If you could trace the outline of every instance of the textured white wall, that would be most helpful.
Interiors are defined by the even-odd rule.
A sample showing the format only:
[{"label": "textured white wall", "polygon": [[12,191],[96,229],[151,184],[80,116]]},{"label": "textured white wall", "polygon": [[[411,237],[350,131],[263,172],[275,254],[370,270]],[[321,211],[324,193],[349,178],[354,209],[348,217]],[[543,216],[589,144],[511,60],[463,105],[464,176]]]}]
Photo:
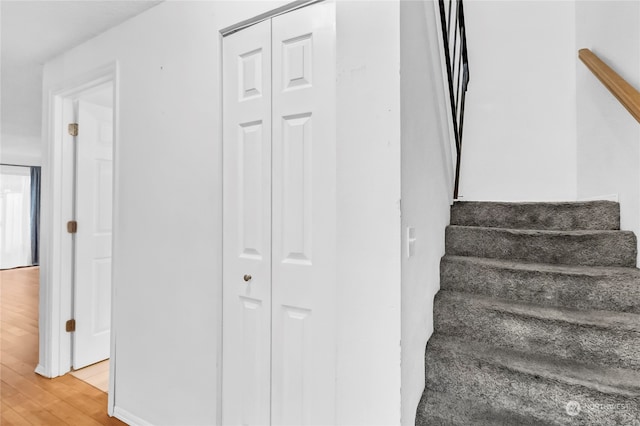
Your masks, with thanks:
[{"label": "textured white wall", "polygon": [[465,4],[471,80],[467,97],[461,177],[460,196],[465,200],[574,200],[576,195],[575,64],[575,44],[574,1],[495,1],[469,0]]},{"label": "textured white wall", "polygon": [[[437,32],[435,11],[432,2],[412,1],[402,1],[401,6],[401,32],[402,189],[402,424],[407,426],[415,424],[416,409],[425,385],[425,364],[424,359],[426,342],[433,330],[433,298],[439,287],[440,278],[439,269],[440,259],[444,253],[444,230],[449,222],[450,203],[453,191],[451,153],[445,104],[444,84],[441,69],[439,46],[441,34]],[[413,255],[407,258],[406,227],[414,227],[416,240]]]},{"label": "textured white wall", "polygon": [[399,1],[337,1],[337,207],[338,245],[337,249],[338,333],[337,422],[343,425],[391,425],[400,423],[400,123],[400,36]]},{"label": "textured white wall", "polygon": [[576,32],[577,126],[577,190],[579,199],[597,197],[617,193],[621,208],[621,228],[631,230],[640,236],[640,125],[586,67],[577,57],[577,49],[589,48],[636,88],[640,89],[640,2],[634,1],[577,1],[576,6]]}]

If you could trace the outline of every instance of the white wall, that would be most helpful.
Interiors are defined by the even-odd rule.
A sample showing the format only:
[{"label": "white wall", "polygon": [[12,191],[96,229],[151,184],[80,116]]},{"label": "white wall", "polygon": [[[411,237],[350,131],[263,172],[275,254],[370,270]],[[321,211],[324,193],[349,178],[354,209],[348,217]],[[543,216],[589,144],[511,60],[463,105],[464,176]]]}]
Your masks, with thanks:
[{"label": "white wall", "polygon": [[[119,64],[119,129],[116,158],[116,198],[113,284],[116,290],[114,302],[117,336],[115,381],[116,385],[116,409],[152,424],[215,424],[218,413],[218,399],[221,280],[221,181],[219,29],[278,6],[285,2],[166,2],[51,61],[45,68],[44,93],[66,81],[116,60]],[[44,220],[43,227],[53,226]]]},{"label": "white wall", "polygon": [[[440,278],[439,267],[440,259],[444,254],[444,231],[449,222],[450,203],[453,190],[451,149],[449,140],[443,77],[441,69],[439,45],[441,34],[437,31],[435,10],[432,2],[414,1],[402,1],[401,6],[401,21],[402,153],[402,364],[402,425],[415,425],[416,409],[425,385],[425,349],[427,341],[433,331],[433,298],[439,288]],[[416,240],[412,257],[407,256],[406,231],[409,226],[414,228]]]},{"label": "white wall", "polygon": [[586,67],[577,57],[578,48],[589,48],[636,88],[640,89],[640,1],[608,1],[578,1],[576,5],[576,32],[577,126],[577,191],[579,199],[617,194],[621,209],[621,228],[640,234],[640,125]]},{"label": "white wall", "polygon": [[8,134],[3,133],[0,139],[0,163],[5,164],[9,164],[31,166],[41,166],[42,157],[42,143],[40,137],[33,137]]},{"label": "white wall", "polygon": [[576,195],[575,94],[575,46],[574,1],[493,1],[471,0],[465,2],[466,21],[468,33],[470,80],[466,109],[461,172],[460,195],[463,200],[572,200]]},{"label": "white wall", "polygon": [[[45,68],[45,92],[89,71],[117,60],[119,69],[118,134],[116,161],[113,276],[116,341],[115,398],[116,412],[152,424],[214,424],[219,416],[219,381],[221,281],[221,233],[220,49],[219,29],[282,5],[287,2],[227,2],[166,2],[51,61]],[[337,130],[338,152],[337,176],[338,230],[338,311],[340,326],[338,333],[337,423],[344,424],[398,424],[400,416],[400,149],[399,2],[341,2],[337,3]]]},{"label": "white wall", "polygon": [[392,425],[400,422],[400,194],[400,109],[399,2],[337,1],[337,235],[338,339],[337,424],[350,425]]}]

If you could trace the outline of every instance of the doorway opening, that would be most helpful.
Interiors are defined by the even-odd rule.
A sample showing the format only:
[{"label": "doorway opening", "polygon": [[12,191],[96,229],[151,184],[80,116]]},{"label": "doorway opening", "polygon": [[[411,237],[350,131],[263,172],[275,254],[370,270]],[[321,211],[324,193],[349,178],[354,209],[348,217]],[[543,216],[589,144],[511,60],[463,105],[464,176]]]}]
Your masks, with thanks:
[{"label": "doorway opening", "polygon": [[[114,184],[115,169],[117,100],[116,63],[90,73],[50,95],[47,171],[43,209],[43,254],[41,262],[40,331],[40,360],[36,372],[47,377],[56,377],[73,371],[75,376],[99,388],[108,389],[108,412],[112,415],[114,405],[115,333],[113,328],[111,264],[113,240]],[[101,384],[92,383],[82,368],[100,363],[110,359],[108,365],[100,365]]]},{"label": "doorway opening", "polygon": [[113,84],[109,82],[88,91],[69,101],[73,103],[72,133],[74,145],[74,172],[72,202],[73,206],[72,231],[72,333],[72,369],[77,370],[108,359],[110,350],[111,292],[112,223],[113,191]]},{"label": "doorway opening", "polygon": [[82,93],[73,101],[74,129],[74,142],[75,174],[73,193],[74,215],[72,223],[77,224],[73,234],[73,259],[72,304],[74,327],[72,335],[72,375],[106,392],[108,388],[109,358],[110,352],[111,278],[113,185],[113,82],[109,82]]}]

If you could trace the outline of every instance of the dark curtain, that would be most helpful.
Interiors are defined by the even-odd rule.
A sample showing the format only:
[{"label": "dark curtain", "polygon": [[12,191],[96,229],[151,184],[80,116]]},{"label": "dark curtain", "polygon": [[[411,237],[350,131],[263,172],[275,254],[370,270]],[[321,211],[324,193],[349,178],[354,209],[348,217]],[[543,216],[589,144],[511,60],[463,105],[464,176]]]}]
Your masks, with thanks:
[{"label": "dark curtain", "polygon": [[30,214],[31,236],[31,247],[32,261],[33,265],[39,265],[39,239],[40,217],[40,203],[41,181],[41,167],[31,167],[31,207]]}]

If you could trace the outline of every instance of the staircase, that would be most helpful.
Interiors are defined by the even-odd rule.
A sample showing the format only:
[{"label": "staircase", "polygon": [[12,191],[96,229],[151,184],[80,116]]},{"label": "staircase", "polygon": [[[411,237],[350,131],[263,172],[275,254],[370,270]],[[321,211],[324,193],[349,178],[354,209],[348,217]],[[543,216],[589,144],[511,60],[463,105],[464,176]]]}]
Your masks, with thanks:
[{"label": "staircase", "polygon": [[636,269],[636,239],[634,233],[619,230],[619,204],[612,202],[599,201],[575,203],[515,203],[459,202],[452,207],[451,224],[446,231],[446,253],[441,262],[441,290],[436,296],[434,307],[435,331],[426,347],[426,386],[417,411],[416,425],[640,425],[640,270]]}]

